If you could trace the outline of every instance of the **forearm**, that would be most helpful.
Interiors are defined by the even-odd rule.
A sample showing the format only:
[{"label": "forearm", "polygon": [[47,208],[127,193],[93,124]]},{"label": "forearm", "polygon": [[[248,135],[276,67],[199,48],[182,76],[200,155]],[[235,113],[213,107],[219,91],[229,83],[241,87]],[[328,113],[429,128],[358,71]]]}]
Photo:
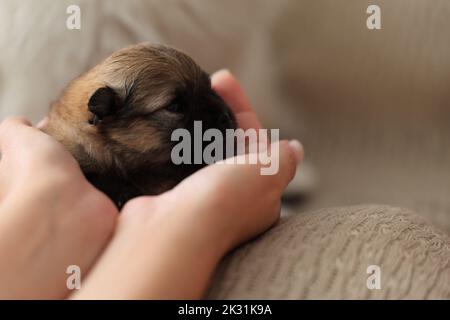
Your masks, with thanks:
[{"label": "forearm", "polygon": [[222,254],[219,250],[215,248],[207,241],[180,238],[176,240],[169,241],[165,244],[161,243],[161,246],[154,247],[154,257],[159,257],[158,261],[153,259],[150,269],[151,286],[142,289],[141,296],[144,297],[158,299],[197,299],[202,298],[214,270]]},{"label": "forearm", "polygon": [[[65,200],[63,194],[58,193],[60,189],[56,183],[55,190],[47,188],[56,181],[49,177],[50,183],[33,183],[18,189],[22,192],[13,190],[0,202],[0,260],[0,297],[7,298],[60,299],[66,297],[69,293],[66,283],[67,277],[66,271],[69,265],[78,265],[85,273],[92,265],[96,258],[106,245],[113,231],[115,219],[108,206],[98,205],[90,200],[94,195],[90,192],[77,192],[78,197],[73,201]],[[98,209],[98,213],[90,212],[84,208]]]},{"label": "forearm", "polygon": [[[209,238],[208,232],[201,230],[203,226],[191,222],[187,224],[188,217],[168,216],[152,221],[122,221],[112,242],[85,282],[82,282],[82,289],[72,297],[78,299],[197,299],[202,297],[214,269],[224,253],[223,246],[214,239]],[[131,217],[131,219],[140,220],[140,217]]]},{"label": "forearm", "polygon": [[[51,230],[51,226],[41,208],[31,207],[27,201],[31,196],[27,194],[20,199],[12,195],[4,199],[0,205],[0,215],[2,219],[0,223],[0,298],[7,299],[30,299],[63,298],[66,294],[64,274],[64,268],[53,254],[58,244]],[[52,264],[52,259],[58,261]]]}]

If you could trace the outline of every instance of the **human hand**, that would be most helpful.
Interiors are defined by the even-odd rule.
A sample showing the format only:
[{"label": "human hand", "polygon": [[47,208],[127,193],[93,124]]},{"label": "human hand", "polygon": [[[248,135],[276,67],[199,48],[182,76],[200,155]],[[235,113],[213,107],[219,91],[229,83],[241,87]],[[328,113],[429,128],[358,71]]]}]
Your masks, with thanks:
[{"label": "human hand", "polygon": [[[278,220],[280,212],[280,201],[282,192],[294,175],[298,162],[303,158],[303,150],[300,142],[279,142],[279,171],[274,175],[263,176],[260,172],[261,164],[229,165],[216,164],[206,167],[190,176],[173,189],[159,196],[136,198],[127,203],[122,210],[114,238],[90,274],[82,290],[76,293],[75,298],[155,298],[159,299],[176,298],[200,298],[205,290],[208,280],[220,258],[232,248],[266,230]],[[252,128],[260,129],[261,125],[237,81],[229,72],[221,71],[213,76],[212,85],[234,111],[239,126],[244,129]]]},{"label": "human hand", "polygon": [[[225,252],[257,235],[266,230],[278,220],[280,212],[281,198],[283,191],[294,176],[298,164],[303,158],[303,146],[297,141],[273,142],[279,150],[279,171],[273,175],[261,175],[261,163],[237,165],[217,164],[209,166],[187,178],[165,196],[173,198],[169,202],[188,209],[189,214],[181,212],[178,214],[188,216],[185,225],[196,224],[210,239],[222,244],[221,250]],[[216,92],[221,96],[234,112],[239,127],[245,130],[252,129],[262,129],[261,124],[249,101],[238,82],[228,71],[222,70],[212,76],[212,85]],[[269,139],[265,137],[264,141],[259,143],[267,143]]]},{"label": "human hand", "polygon": [[63,298],[68,294],[66,269],[70,265],[78,265],[84,274],[91,266],[109,239],[113,231],[117,214],[117,210],[111,201],[87,182],[74,158],[57,142],[31,125],[28,121],[18,118],[13,118],[4,121],[0,126],[0,148],[1,152],[0,173],[0,298]]},{"label": "human hand", "polygon": [[[259,234],[267,229],[278,220],[280,212],[281,198],[283,191],[294,176],[298,164],[303,158],[303,146],[297,141],[283,141],[275,143],[279,149],[279,171],[273,175],[261,175],[261,164],[228,165],[216,164],[206,167],[187,178],[172,190],[160,197],[143,197],[132,200],[123,210],[123,216],[137,214],[136,211],[144,211],[148,214],[147,206],[153,206],[155,201],[162,201],[171,208],[162,211],[171,210],[177,221],[182,221],[185,228],[193,225],[207,237],[223,244],[220,250],[225,252]],[[234,112],[239,127],[245,130],[251,129],[261,130],[261,124],[249,101],[236,79],[228,71],[224,70],[216,73],[212,78],[212,85],[216,92],[221,96]],[[161,220],[167,220],[169,214],[161,214]]]}]

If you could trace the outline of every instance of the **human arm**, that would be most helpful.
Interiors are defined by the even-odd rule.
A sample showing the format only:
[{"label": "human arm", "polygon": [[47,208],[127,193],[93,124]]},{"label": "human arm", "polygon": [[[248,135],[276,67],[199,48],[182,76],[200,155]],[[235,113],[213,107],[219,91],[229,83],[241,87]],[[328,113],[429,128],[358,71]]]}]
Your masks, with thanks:
[{"label": "human arm", "polygon": [[[283,141],[279,143],[280,151],[280,170],[273,176],[264,176],[260,174],[260,164],[231,165],[216,164],[206,167],[186,179],[172,190],[156,197],[142,197],[132,200],[125,205],[119,218],[116,233],[110,244],[84,283],[82,289],[72,297],[79,299],[107,298],[118,299],[190,299],[201,298],[217,264],[226,252],[266,230],[278,220],[280,211],[280,200],[282,192],[294,175],[297,164],[303,158],[303,151],[300,143]],[[235,112],[239,126],[243,128],[261,128],[260,124],[246,97],[236,80],[228,72],[220,72],[212,78],[213,86]]]},{"label": "human arm", "polygon": [[114,229],[118,211],[110,200],[86,181],[76,161],[58,142],[31,125],[28,121],[20,118],[12,118],[4,121],[0,126],[0,148],[1,152],[0,173],[0,298],[13,299],[53,299],[67,297],[69,290],[66,285],[68,265],[78,265],[83,273],[88,271],[110,238]]}]

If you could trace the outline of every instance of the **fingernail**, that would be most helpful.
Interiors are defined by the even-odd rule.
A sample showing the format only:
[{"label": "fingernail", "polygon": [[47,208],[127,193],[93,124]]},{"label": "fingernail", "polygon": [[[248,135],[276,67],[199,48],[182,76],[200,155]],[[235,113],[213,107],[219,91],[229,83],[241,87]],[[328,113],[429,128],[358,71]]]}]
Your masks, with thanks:
[{"label": "fingernail", "polygon": [[48,118],[49,117],[46,117],[44,118],[38,123],[36,127],[40,129],[41,129],[47,125],[49,121]]},{"label": "fingernail", "polygon": [[303,146],[298,140],[294,139],[289,141],[289,145],[291,149],[294,153],[296,157],[297,161],[297,163],[299,163],[303,160],[304,154],[304,150]]},{"label": "fingernail", "polygon": [[219,70],[214,74],[220,74],[224,73],[222,74],[227,74],[231,75],[232,74],[230,70],[226,68],[224,68]]}]

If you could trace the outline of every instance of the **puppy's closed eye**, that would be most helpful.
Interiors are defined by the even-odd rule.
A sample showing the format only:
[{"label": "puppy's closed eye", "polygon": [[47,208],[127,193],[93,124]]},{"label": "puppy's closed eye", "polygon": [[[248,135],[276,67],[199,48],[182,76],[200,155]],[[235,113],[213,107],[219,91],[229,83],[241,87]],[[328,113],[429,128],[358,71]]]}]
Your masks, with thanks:
[{"label": "puppy's closed eye", "polygon": [[179,102],[175,100],[176,101],[171,102],[165,109],[170,112],[175,113],[179,113],[183,112],[184,109],[182,104]]}]

